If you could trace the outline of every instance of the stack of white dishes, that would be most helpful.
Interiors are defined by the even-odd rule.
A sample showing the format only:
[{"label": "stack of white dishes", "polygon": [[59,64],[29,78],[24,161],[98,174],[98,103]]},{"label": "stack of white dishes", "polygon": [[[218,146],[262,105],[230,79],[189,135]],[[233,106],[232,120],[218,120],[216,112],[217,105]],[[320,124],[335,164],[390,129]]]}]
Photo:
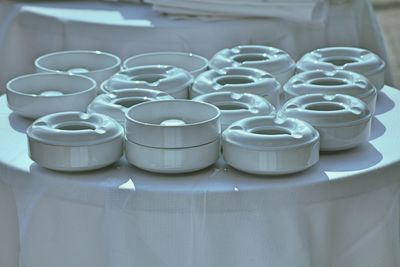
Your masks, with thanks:
[{"label": "stack of white dishes", "polygon": [[316,70],[312,71],[307,71],[294,76],[285,84],[283,89],[286,100],[297,96],[309,94],[320,93],[328,95],[343,94],[350,95],[360,99],[366,103],[372,113],[374,113],[376,104],[377,94],[377,90],[369,80],[362,75],[353,72],[341,70],[331,71]]},{"label": "stack of white dishes", "polygon": [[195,97],[193,100],[212,104],[219,108],[221,112],[221,130],[223,131],[230,125],[235,122],[244,118],[252,117],[257,116],[275,116],[276,111],[274,106],[268,102],[265,98],[252,94],[243,94],[228,92],[217,92],[213,93],[205,94]]},{"label": "stack of white dishes", "polygon": [[307,123],[297,119],[288,118],[286,119],[261,116],[255,117],[247,118],[234,123],[222,133],[223,156],[226,163],[239,170],[254,174],[273,175],[287,174],[301,171],[307,169],[319,161],[319,135],[317,131]]},{"label": "stack of white dishes", "polygon": [[107,115],[114,119],[123,126],[125,125],[125,115],[128,109],[133,106],[144,102],[158,100],[170,100],[174,98],[170,96],[164,92],[148,89],[119,89],[105,94],[101,94],[95,98],[92,102],[88,107],[88,113],[98,113],[102,114]]},{"label": "stack of white dishes", "polygon": [[27,132],[29,147],[29,154],[32,160],[41,166],[49,169],[68,172],[92,170],[104,167],[111,164],[116,161],[122,156],[123,148],[123,128],[114,120],[106,116],[98,114],[89,114],[78,112],[63,112],[44,116],[37,120],[28,128]]},{"label": "stack of white dishes", "polygon": [[208,60],[201,56],[192,53],[172,52],[155,52],[153,53],[149,53],[141,54],[130,57],[124,61],[123,66],[124,69],[129,69],[134,67],[150,65],[169,65],[177,67],[185,70],[195,77],[208,69]]},{"label": "stack of white dishes", "polygon": [[353,47],[330,47],[326,48],[320,48],[304,55],[297,63],[297,71],[300,72],[320,69],[319,70],[331,71],[338,70],[346,70],[355,72],[363,75],[370,80],[377,90],[380,90],[384,85],[384,74],[385,62],[375,54],[367,50]]},{"label": "stack of white dishes", "polygon": [[126,115],[126,156],[129,162],[135,166],[149,171],[161,173],[181,173],[190,172],[202,169],[215,163],[219,157],[220,145],[220,110],[211,104],[188,100],[161,100],[142,103],[134,106],[129,109]]},{"label": "stack of white dishes", "polygon": [[198,76],[193,84],[190,94],[191,98],[207,93],[220,92],[249,93],[262,96],[275,106],[278,106],[279,102],[281,86],[271,74],[258,69],[241,67],[229,67],[219,70],[210,70],[203,73]]},{"label": "stack of white dishes", "polygon": [[176,67],[165,65],[150,65],[144,66],[135,67],[121,71],[111,77],[100,86],[103,93],[111,92],[115,90],[137,88],[157,90],[165,92],[177,99],[184,99],[188,98],[189,89],[193,82],[193,76],[188,72],[182,69]]},{"label": "stack of white dishes", "polygon": [[210,61],[210,68],[217,70],[229,67],[249,67],[259,69],[267,72],[273,75],[282,86],[295,72],[296,65],[293,59],[284,51],[273,47],[257,45],[241,45],[228,49],[224,49],[215,54]]},{"label": "stack of white dishes", "polygon": [[94,79],[97,83],[99,85],[105,80],[120,70],[121,66],[121,59],[115,55],[106,52],[86,50],[72,50],[70,51],[63,51],[46,54],[38,58],[34,62],[37,72],[59,72],[81,74]]},{"label": "stack of white dishes", "polygon": [[57,112],[68,111],[81,111],[85,112],[88,105],[94,98],[97,94],[96,83],[93,79],[85,76],[62,73],[39,73],[20,76],[8,82],[6,88],[7,99],[9,108],[19,115],[29,118],[35,119],[41,116]]},{"label": "stack of white dishes", "polygon": [[333,151],[349,149],[359,145],[367,141],[370,135],[372,114],[365,103],[357,98],[347,95],[335,95],[310,94],[296,97],[286,102],[278,113],[278,116],[295,118],[300,119],[309,123],[319,131],[321,138],[321,144],[320,146],[322,151]]}]

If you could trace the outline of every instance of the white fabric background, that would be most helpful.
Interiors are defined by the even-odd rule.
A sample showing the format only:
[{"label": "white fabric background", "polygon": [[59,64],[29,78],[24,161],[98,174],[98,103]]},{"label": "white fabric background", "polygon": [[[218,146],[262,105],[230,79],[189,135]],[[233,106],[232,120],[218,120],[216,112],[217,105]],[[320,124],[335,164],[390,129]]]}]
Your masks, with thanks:
[{"label": "white fabric background", "polygon": [[[173,20],[151,10],[151,6],[118,3],[94,2],[81,1],[69,2],[56,1],[52,2],[12,2],[4,0],[0,2],[0,61],[2,65],[0,73],[0,93],[4,93],[5,83],[13,77],[34,71],[33,62],[40,55],[55,51],[74,49],[92,49],[108,51],[117,54],[123,59],[136,54],[154,51],[179,51],[196,53],[208,58],[221,49],[242,44],[265,44],[275,46],[288,52],[296,60],[306,52],[323,46],[361,46],[378,54],[386,60],[386,54],[381,34],[369,0],[331,1],[309,21],[293,21],[275,18],[207,21],[201,21],[197,19]],[[392,82],[387,69],[387,85]]]},{"label": "white fabric background", "polygon": [[398,147],[400,132],[400,91],[386,86],[379,95],[377,112],[370,141],[359,148],[339,153],[322,154],[319,164],[306,171],[292,175],[272,178],[248,175],[234,170],[220,161],[208,169],[188,175],[156,175],[132,167],[123,159],[112,166],[98,171],[75,174],[58,173],[41,168],[29,159],[24,131],[31,122],[10,112],[6,107],[5,96],[0,97],[0,138],[5,141],[0,143],[0,266],[57,267],[81,266],[98,267],[143,266],[166,267],[215,267],[219,266],[290,267],[330,266],[335,267],[400,267],[399,219],[400,215],[400,151]]}]

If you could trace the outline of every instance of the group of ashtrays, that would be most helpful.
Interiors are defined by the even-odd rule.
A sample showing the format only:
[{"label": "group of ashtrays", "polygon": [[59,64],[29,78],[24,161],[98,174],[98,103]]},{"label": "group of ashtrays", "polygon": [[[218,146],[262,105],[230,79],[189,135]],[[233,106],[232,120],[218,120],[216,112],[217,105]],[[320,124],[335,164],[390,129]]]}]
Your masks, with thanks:
[{"label": "group of ashtrays", "polygon": [[338,151],[352,148],[368,140],[371,128],[371,120],[375,110],[377,93],[384,85],[384,62],[376,55],[364,49],[348,47],[335,47],[318,49],[304,55],[296,64],[285,51],[267,46],[245,45],[219,51],[210,61],[203,57],[189,53],[163,52],[136,55],[122,62],[116,55],[97,51],[67,51],[48,54],[40,57],[34,62],[38,73],[21,76],[7,82],[7,97],[9,108],[21,116],[36,119],[27,130],[30,158],[45,168],[62,171],[80,171],[97,169],[111,164],[119,159],[124,151],[128,161],[135,166],[152,172],[165,173],[184,173],[203,169],[215,163],[222,153],[225,162],[235,168],[249,173],[270,175],[294,173],[308,168],[319,161],[319,151]]}]

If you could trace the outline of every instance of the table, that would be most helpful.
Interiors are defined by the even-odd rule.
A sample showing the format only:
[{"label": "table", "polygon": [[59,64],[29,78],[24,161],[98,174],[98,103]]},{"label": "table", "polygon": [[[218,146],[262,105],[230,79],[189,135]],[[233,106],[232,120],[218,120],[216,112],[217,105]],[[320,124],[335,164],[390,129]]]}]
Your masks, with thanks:
[{"label": "table", "polygon": [[16,115],[7,108],[5,96],[0,97],[0,237],[0,266],[40,267],[55,266],[65,267],[76,266],[164,266],[185,267],[222,266],[285,267],[290,266],[305,267],[312,266],[393,267],[400,266],[399,220],[400,216],[400,151],[398,146],[400,133],[400,91],[386,86],[379,95],[377,112],[373,122],[370,141],[358,148],[338,153],[325,153],[314,167],[298,174],[276,177],[255,176],[236,171],[225,164],[222,159],[209,168],[192,174],[172,175],[158,175],[140,170],[128,164],[124,158],[111,166],[97,171],[75,174],[59,173],[42,168],[28,159],[25,130],[31,122]]},{"label": "table", "polygon": [[[324,8],[315,13],[313,19],[306,21],[291,21],[277,18],[203,21],[197,19],[173,20],[152,10],[150,6],[96,1],[16,1],[2,0],[0,4],[0,61],[2,65],[0,73],[0,94],[5,92],[5,83],[13,77],[34,71],[33,62],[40,55],[55,51],[75,49],[87,49],[108,51],[116,54],[123,59],[136,54],[155,51],[179,51],[196,53],[208,58],[221,49],[242,44],[263,44],[275,46],[288,52],[296,60],[308,51],[324,46],[359,46],[373,51],[387,61],[383,39],[369,0],[322,0],[328,3]],[[386,68],[386,83],[391,84],[390,69]]]}]

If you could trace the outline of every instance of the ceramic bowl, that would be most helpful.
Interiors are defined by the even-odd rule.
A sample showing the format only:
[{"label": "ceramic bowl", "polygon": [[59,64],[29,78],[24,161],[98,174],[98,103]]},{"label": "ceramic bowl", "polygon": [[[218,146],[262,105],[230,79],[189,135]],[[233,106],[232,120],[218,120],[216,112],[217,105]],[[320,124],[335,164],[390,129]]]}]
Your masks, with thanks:
[{"label": "ceramic bowl", "polygon": [[118,122],[123,126],[125,125],[125,114],[129,108],[140,103],[157,100],[170,100],[174,98],[164,92],[148,89],[122,89],[120,90],[116,90],[111,93],[103,94],[97,96],[88,107],[88,113],[98,113],[102,114],[107,115],[114,119]]},{"label": "ceramic bowl", "polygon": [[219,108],[221,112],[221,130],[224,131],[228,126],[237,121],[244,118],[258,116],[275,116],[276,111],[274,106],[268,102],[265,98],[252,94],[241,94],[229,92],[217,92],[201,95],[193,99],[193,100],[212,104]]},{"label": "ceramic bowl", "polygon": [[313,126],[319,131],[321,140],[320,149],[323,151],[333,151],[349,149],[359,145],[368,140],[370,134],[372,114],[365,103],[357,98],[347,95],[336,95],[308,94],[310,95],[299,96],[292,99],[285,103],[278,113],[278,116],[297,118],[306,121]]},{"label": "ceramic bowl", "polygon": [[25,117],[34,119],[47,114],[65,111],[86,111],[88,104],[93,100],[97,93],[96,82],[92,79],[85,76],[62,73],[38,73],[20,76],[11,80],[7,83],[6,90],[8,105],[11,110],[20,115]]},{"label": "ceramic bowl", "polygon": [[217,70],[227,67],[247,67],[256,68],[270,73],[283,85],[295,72],[295,61],[284,51],[273,47],[257,45],[242,45],[229,49],[224,49],[215,54],[210,61],[210,68]]},{"label": "ceramic bowl", "polygon": [[384,74],[385,62],[377,55],[367,50],[353,47],[330,47],[326,48],[320,48],[304,55],[297,63],[297,71],[301,72],[318,69],[327,71],[344,70],[352,71],[363,75],[370,80],[373,85],[379,90],[384,86]]},{"label": "ceramic bowl", "polygon": [[193,76],[185,70],[171,66],[163,65],[150,65],[148,66],[142,66],[124,70],[112,76],[107,82],[103,84],[102,89],[108,92],[121,89],[139,88],[156,90],[165,92],[177,99],[184,99],[188,98],[189,89],[193,82]]},{"label": "ceramic bowl", "polygon": [[314,70],[316,71],[307,71],[294,76],[284,85],[283,90],[287,100],[296,96],[308,94],[319,93],[330,95],[341,94],[351,95],[361,100],[366,103],[372,113],[376,112],[375,111],[377,95],[377,90],[369,80],[362,75],[353,72],[340,70],[333,71]]},{"label": "ceramic bowl", "polygon": [[215,163],[219,159],[220,143],[220,139],[218,138],[210,143],[194,147],[178,148],[157,148],[144,146],[136,144],[126,139],[126,148],[125,152],[128,162],[137,167],[149,171],[159,173],[184,173],[196,171],[207,167]]},{"label": "ceramic bowl", "polygon": [[177,67],[185,70],[189,72],[192,76],[196,77],[201,73],[207,70],[208,66],[208,60],[201,56],[194,54],[190,53],[174,52],[155,52],[153,53],[149,53],[136,55],[129,58],[124,61],[123,66],[126,70],[127,69],[134,67],[149,65],[169,65]]},{"label": "ceramic bowl", "polygon": [[46,54],[36,59],[34,64],[36,68],[37,72],[64,72],[84,75],[94,79],[99,84],[120,70],[121,60],[115,55],[106,52],[86,50],[73,50],[69,51],[63,51]]},{"label": "ceramic bowl", "polygon": [[92,170],[104,167],[111,164],[116,161],[122,156],[123,148],[123,128],[114,120],[106,116],[99,114],[88,114],[80,112],[63,112],[44,116],[35,121],[27,130],[28,141],[29,145],[29,155],[32,160],[43,167],[54,170],[71,172]]},{"label": "ceramic bowl", "polygon": [[193,147],[207,144],[212,142],[219,138],[220,130],[220,110],[211,104],[188,100],[160,100],[156,101],[147,102],[133,106],[126,112],[126,138],[130,141],[139,145],[158,148],[178,148]]},{"label": "ceramic bowl", "polygon": [[220,92],[249,93],[261,96],[265,98],[276,107],[279,103],[281,87],[280,85],[272,75],[263,71],[257,69],[240,67],[228,67],[228,68],[217,70],[210,70],[201,74],[196,78],[191,90],[191,98],[207,93]]},{"label": "ceramic bowl", "polygon": [[298,172],[307,169],[319,161],[319,135],[317,131],[307,123],[297,119],[287,118],[285,119],[261,116],[242,119],[234,123],[225,130],[222,135],[223,156],[226,163],[239,170],[253,174],[270,175],[278,175]]}]

